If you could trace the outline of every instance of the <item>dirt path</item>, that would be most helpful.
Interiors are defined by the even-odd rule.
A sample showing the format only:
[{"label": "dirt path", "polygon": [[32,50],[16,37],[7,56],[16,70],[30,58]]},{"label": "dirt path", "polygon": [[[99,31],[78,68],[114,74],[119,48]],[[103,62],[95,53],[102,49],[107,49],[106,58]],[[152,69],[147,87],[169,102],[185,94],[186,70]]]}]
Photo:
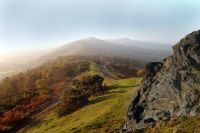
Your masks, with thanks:
[{"label": "dirt path", "polygon": [[106,65],[100,65],[99,68],[100,70],[104,75],[109,77],[110,78],[114,79],[118,79],[117,76],[113,74],[113,73],[109,71]]}]

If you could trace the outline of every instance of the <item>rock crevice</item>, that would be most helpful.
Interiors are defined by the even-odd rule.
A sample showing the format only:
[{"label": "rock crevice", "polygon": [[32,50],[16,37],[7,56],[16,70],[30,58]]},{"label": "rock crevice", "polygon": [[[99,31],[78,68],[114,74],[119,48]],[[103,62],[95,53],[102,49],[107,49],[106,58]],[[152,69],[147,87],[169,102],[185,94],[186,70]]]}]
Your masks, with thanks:
[{"label": "rock crevice", "polygon": [[127,120],[123,126],[123,131],[132,131],[143,128],[155,126],[158,121],[164,121],[169,120],[175,116],[191,116],[200,115],[200,78],[200,30],[191,33],[184,38],[180,40],[180,42],[173,46],[173,54],[170,56],[162,60],[162,62],[157,62],[149,63],[146,67],[146,74],[143,80],[139,89],[133,98],[128,110],[127,115]]}]

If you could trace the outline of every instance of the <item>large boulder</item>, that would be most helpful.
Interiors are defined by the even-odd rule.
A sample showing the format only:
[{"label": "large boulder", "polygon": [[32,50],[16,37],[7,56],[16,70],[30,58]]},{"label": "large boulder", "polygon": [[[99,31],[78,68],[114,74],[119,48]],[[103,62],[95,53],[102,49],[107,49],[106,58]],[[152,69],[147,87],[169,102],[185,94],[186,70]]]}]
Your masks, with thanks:
[{"label": "large boulder", "polygon": [[170,120],[173,116],[196,116],[200,115],[200,31],[195,31],[188,35],[173,47],[173,54],[165,59],[161,62],[157,62],[151,63],[146,66],[146,74],[139,89],[133,98],[128,110],[127,115],[127,119],[123,127],[123,131],[130,132],[144,128],[151,127],[155,126],[158,121],[166,121]]}]

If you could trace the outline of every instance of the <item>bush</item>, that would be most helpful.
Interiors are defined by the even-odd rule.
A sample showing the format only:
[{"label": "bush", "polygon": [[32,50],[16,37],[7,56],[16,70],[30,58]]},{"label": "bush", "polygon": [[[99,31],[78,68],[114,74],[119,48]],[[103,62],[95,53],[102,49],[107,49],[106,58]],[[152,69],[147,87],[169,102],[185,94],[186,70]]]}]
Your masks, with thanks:
[{"label": "bush", "polygon": [[89,76],[85,77],[81,80],[74,80],[72,84],[73,87],[76,88],[80,88],[78,89],[86,91],[88,95],[97,95],[105,92],[106,89],[105,86],[102,85],[104,80],[104,78],[98,75],[93,75],[95,76]]},{"label": "bush", "polygon": [[59,109],[58,107],[57,113],[58,117],[61,117],[67,114],[71,113],[80,108],[86,105],[89,101],[87,96],[85,92],[81,90],[77,89],[69,88],[71,89],[66,89],[59,105]]},{"label": "bush", "polygon": [[3,118],[2,121],[4,124],[8,125],[12,124],[11,125],[15,124],[20,120],[24,118],[25,118],[25,113],[21,111],[9,111],[5,113]]},{"label": "bush", "polygon": [[38,96],[33,96],[23,99],[23,101],[20,100],[20,103],[17,103],[15,106],[8,110],[3,112],[2,113],[0,116],[0,132],[6,130],[13,130],[11,129],[16,128],[18,124],[22,122],[22,121],[26,119],[33,113],[43,104],[48,100],[52,99],[51,98],[49,95],[40,95]]}]

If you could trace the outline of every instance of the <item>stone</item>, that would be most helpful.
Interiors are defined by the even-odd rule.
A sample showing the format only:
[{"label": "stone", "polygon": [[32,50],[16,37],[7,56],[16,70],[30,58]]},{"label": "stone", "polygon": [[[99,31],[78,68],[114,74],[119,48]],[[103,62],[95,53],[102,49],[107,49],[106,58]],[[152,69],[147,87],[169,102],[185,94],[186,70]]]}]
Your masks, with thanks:
[{"label": "stone", "polygon": [[184,38],[180,40],[180,42],[173,46],[173,54],[170,56],[162,60],[162,62],[153,62],[146,65],[146,74],[143,80],[139,89],[133,98],[129,107],[127,114],[127,119],[122,128],[122,132],[132,132],[140,130],[144,128],[150,127],[154,127],[158,121],[166,121],[170,120],[174,116],[200,116],[200,30],[191,33]]}]

